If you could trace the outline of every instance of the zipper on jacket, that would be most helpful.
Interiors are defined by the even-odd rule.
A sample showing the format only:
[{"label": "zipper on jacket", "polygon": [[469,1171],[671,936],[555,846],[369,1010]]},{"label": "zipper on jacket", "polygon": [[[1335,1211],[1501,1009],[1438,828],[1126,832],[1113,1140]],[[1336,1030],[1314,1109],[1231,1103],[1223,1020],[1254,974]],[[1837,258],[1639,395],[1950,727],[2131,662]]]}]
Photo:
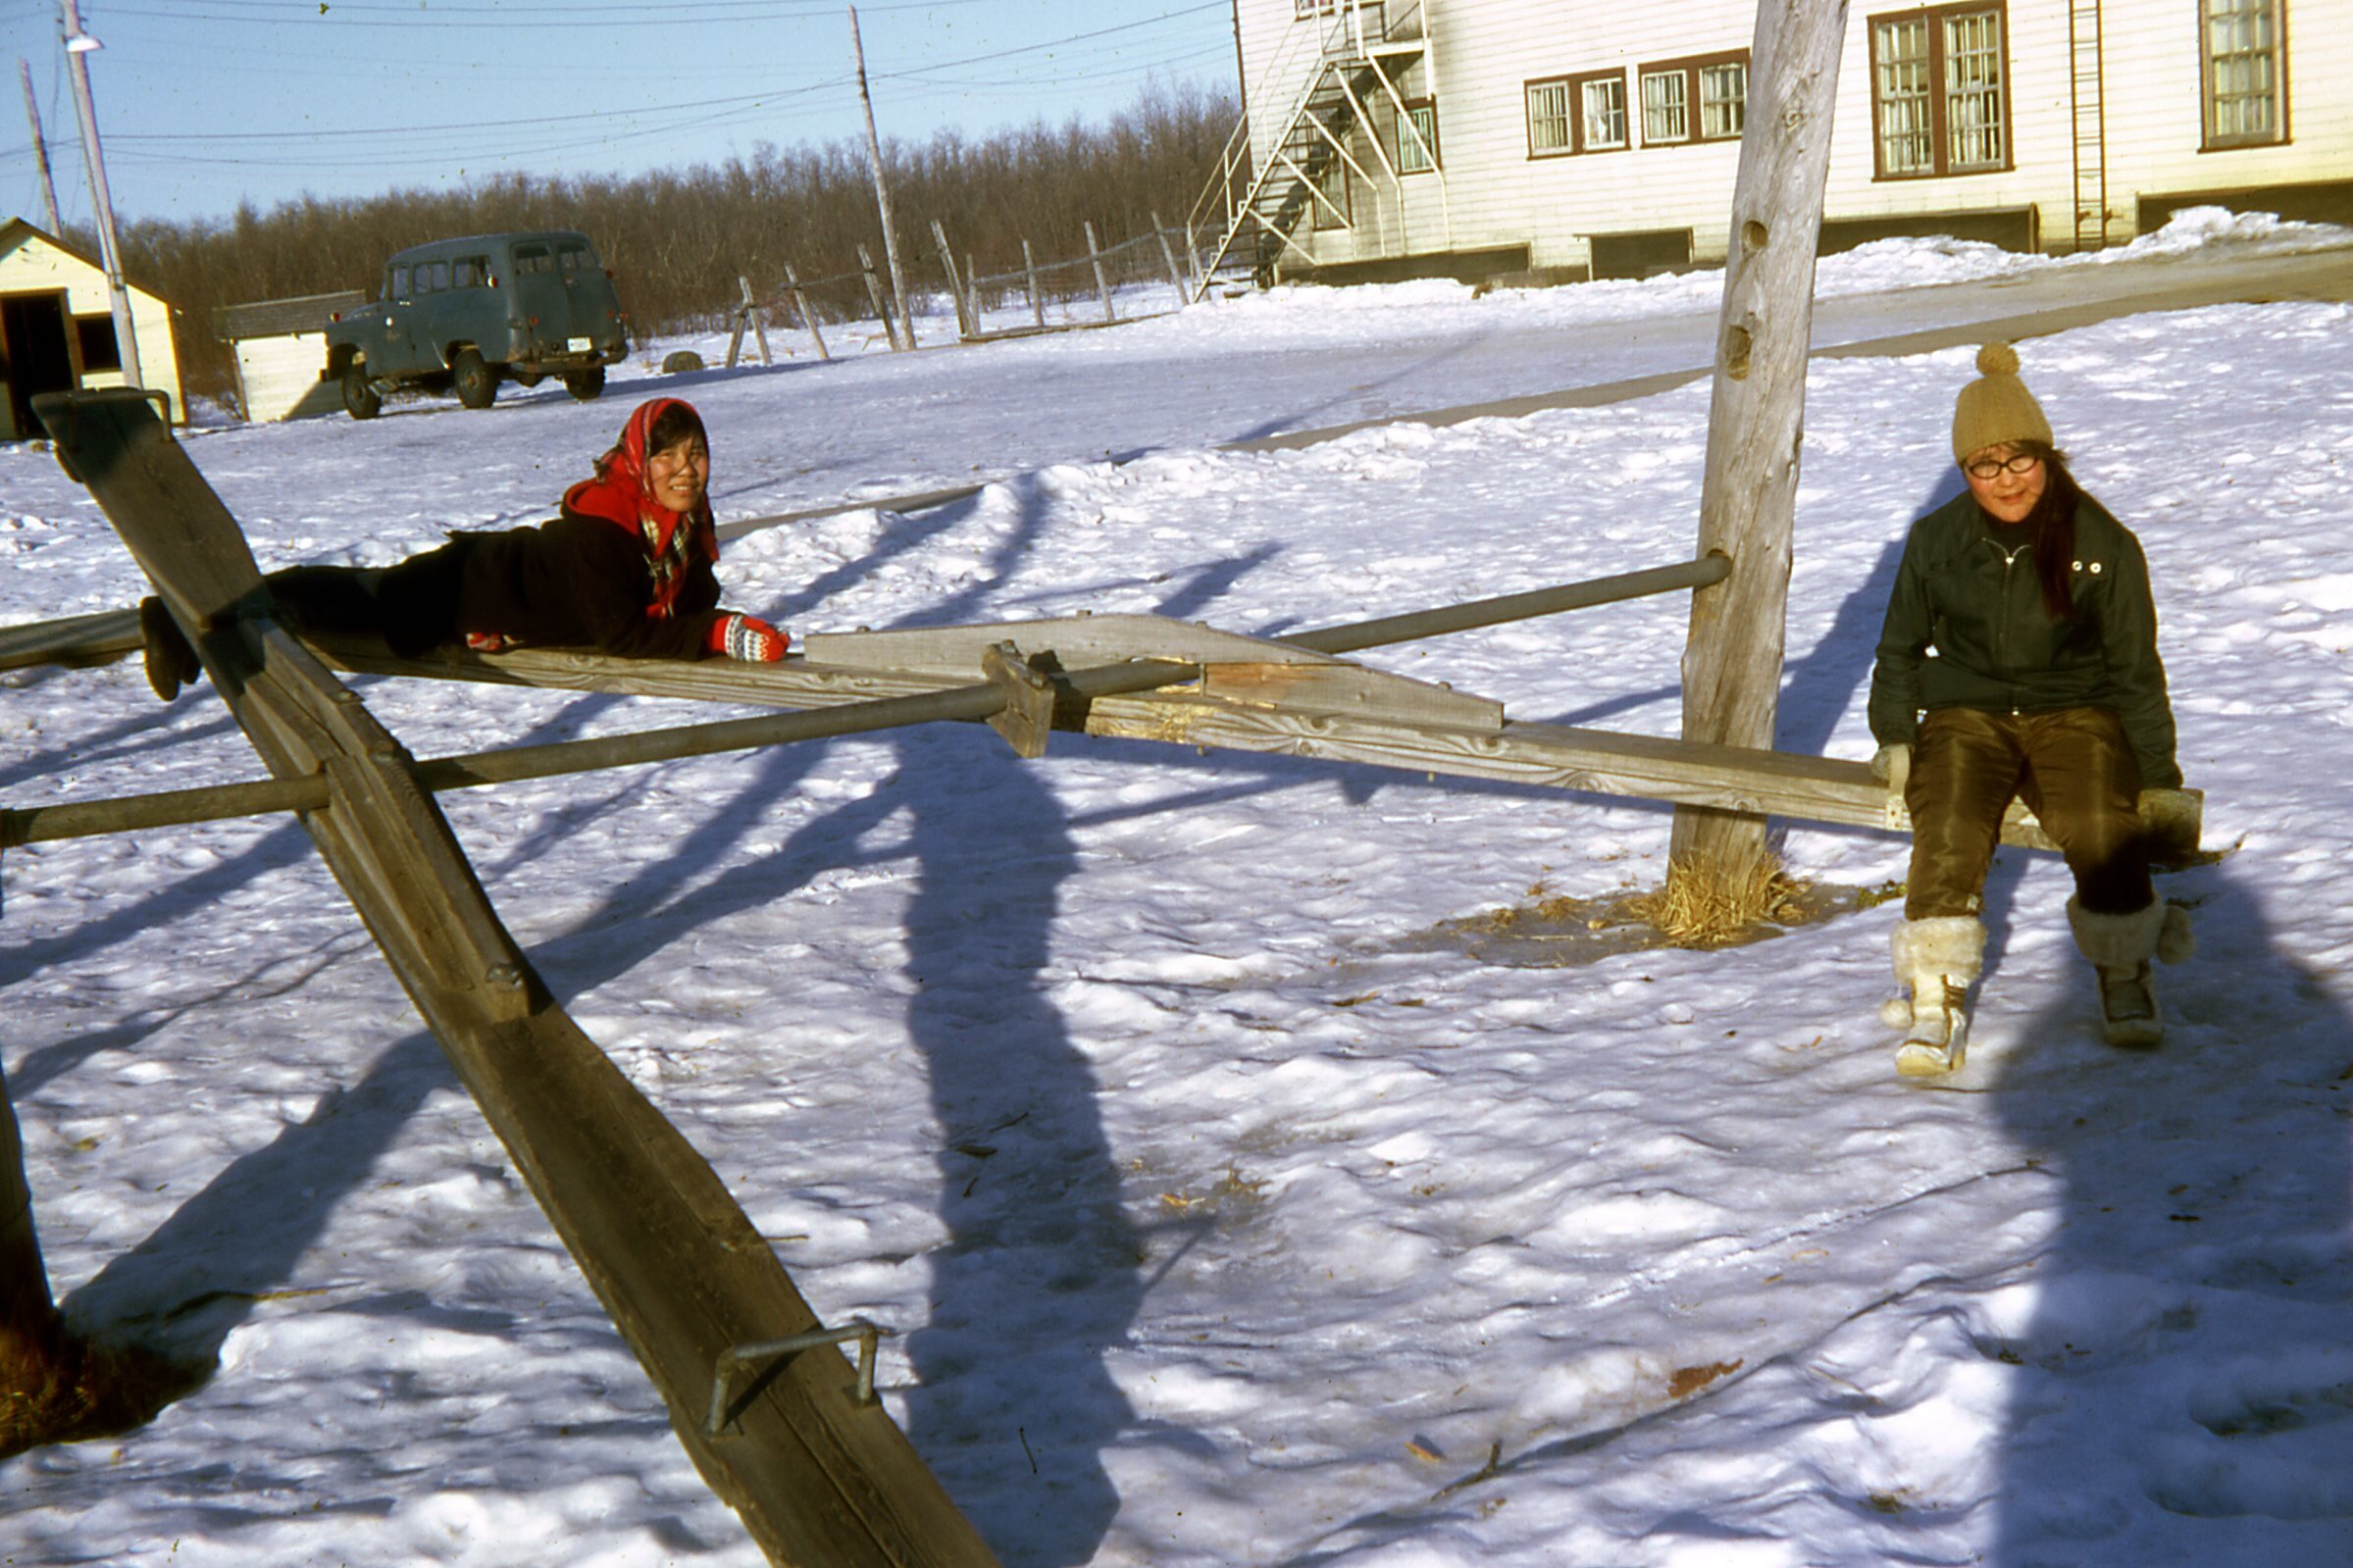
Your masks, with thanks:
[{"label": "zipper on jacket", "polygon": [[[2013,550],[2005,550],[1996,539],[1988,536],[1983,541],[2003,556],[2003,577],[1999,615],[1996,622],[1996,666],[2004,672],[2008,671],[2008,643],[2012,609],[2010,593],[2013,571],[2017,558],[2031,546],[2031,540]],[[2021,711],[2014,701],[2010,715],[2018,717]]]}]

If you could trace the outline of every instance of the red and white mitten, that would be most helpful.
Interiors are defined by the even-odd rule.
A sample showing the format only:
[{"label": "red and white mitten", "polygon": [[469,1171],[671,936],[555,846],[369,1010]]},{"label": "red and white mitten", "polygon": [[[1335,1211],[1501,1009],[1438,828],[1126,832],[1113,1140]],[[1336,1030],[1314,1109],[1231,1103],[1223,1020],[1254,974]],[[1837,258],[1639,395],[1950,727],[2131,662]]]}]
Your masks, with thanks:
[{"label": "red and white mitten", "polygon": [[775,662],[784,659],[790,646],[790,639],[787,633],[761,619],[738,613],[728,613],[713,621],[707,638],[708,650],[733,659],[756,662]]},{"label": "red and white mitten", "polygon": [[501,632],[468,632],[465,635],[465,644],[472,651],[480,653],[494,653],[503,651],[516,645],[514,639]]}]

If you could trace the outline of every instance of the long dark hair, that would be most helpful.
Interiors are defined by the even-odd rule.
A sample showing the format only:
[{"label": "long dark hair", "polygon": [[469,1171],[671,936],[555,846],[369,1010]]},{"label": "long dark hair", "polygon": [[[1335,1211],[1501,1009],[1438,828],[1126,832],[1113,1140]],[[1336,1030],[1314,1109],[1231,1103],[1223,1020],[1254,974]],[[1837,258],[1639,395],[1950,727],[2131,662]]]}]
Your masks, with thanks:
[{"label": "long dark hair", "polygon": [[2018,449],[2037,456],[2043,463],[2046,483],[2041,495],[2022,523],[2031,530],[2034,563],[2046,613],[2054,620],[2066,620],[2072,614],[2071,582],[2073,566],[2076,513],[2084,493],[2070,472],[2065,452],[2042,442],[2021,441]]}]

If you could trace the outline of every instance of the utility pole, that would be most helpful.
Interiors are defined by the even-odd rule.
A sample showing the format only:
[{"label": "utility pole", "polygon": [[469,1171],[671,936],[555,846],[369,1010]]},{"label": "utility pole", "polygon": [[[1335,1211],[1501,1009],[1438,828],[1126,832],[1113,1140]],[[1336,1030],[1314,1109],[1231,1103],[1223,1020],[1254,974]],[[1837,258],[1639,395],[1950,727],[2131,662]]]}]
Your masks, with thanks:
[{"label": "utility pole", "polygon": [[49,232],[62,238],[62,226],[53,179],[28,64],[20,57],[20,74],[30,129],[32,149],[39,175]]},{"label": "utility pole", "polygon": [[847,7],[859,95],[863,109],[867,143],[886,255],[898,320],[896,324],[885,322],[895,349],[915,347],[914,330],[895,232],[893,218],[867,78],[855,5]]},{"label": "utility pole", "polygon": [[110,193],[107,183],[84,56],[100,45],[82,29],[76,0],[60,0],[65,26],[64,40],[93,197],[101,249],[101,261],[107,279],[124,384],[132,388],[142,387],[129,296],[123,278]]}]

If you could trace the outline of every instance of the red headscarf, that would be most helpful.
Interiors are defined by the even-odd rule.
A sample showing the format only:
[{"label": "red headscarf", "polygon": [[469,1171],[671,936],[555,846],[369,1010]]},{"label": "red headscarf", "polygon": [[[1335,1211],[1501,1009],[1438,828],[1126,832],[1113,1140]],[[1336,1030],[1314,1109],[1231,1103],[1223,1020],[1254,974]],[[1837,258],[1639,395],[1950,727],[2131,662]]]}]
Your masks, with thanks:
[{"label": "red headscarf", "polygon": [[679,399],[658,396],[639,405],[630,417],[617,443],[597,460],[597,477],[573,485],[562,499],[567,510],[611,522],[641,537],[653,578],[653,594],[646,613],[657,620],[670,615],[684,567],[696,553],[715,563],[719,554],[707,497],[698,498],[694,512],[682,515],[658,504],[646,484],[645,464],[652,428],[664,411],[675,405],[694,415],[692,407]]}]

